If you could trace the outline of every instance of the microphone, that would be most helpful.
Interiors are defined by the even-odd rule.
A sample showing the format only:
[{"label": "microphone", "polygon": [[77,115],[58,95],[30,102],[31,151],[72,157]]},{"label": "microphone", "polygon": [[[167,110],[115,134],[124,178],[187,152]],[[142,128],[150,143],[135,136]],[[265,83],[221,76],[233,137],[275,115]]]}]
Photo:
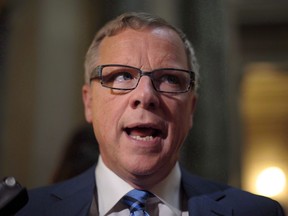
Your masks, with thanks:
[{"label": "microphone", "polygon": [[5,177],[0,183],[0,215],[3,216],[11,216],[15,214],[22,208],[27,204],[29,197],[28,199],[28,194],[26,188],[22,187],[15,179],[14,177]]}]

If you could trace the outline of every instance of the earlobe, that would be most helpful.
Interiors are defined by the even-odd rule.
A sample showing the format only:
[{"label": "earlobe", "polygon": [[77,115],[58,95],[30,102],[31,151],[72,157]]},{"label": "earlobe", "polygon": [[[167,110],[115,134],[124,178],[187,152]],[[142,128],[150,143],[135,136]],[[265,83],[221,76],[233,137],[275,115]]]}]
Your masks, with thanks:
[{"label": "earlobe", "polygon": [[91,89],[90,85],[86,84],[82,87],[82,98],[84,105],[85,118],[88,123],[92,123],[92,96]]}]

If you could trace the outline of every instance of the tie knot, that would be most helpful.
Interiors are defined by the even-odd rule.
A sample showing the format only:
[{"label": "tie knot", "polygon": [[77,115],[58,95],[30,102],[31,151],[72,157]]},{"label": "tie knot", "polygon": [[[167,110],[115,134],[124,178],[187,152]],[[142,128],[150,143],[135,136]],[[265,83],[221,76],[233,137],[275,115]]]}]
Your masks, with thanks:
[{"label": "tie knot", "polygon": [[133,213],[136,211],[144,211],[145,205],[145,204],[147,200],[151,194],[151,193],[147,191],[134,189],[129,192],[123,197],[123,201],[129,208],[131,213]]}]

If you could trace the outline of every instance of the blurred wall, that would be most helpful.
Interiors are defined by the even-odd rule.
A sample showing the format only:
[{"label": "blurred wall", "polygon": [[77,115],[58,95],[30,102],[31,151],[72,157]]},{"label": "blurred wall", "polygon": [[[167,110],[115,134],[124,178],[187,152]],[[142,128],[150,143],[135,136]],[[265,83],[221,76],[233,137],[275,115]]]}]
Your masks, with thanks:
[{"label": "blurred wall", "polygon": [[34,1],[11,1],[7,2],[9,21],[9,34],[7,50],[6,75],[2,106],[4,114],[2,122],[1,137],[1,175],[14,175],[28,186],[32,186],[47,183],[52,171],[57,163],[61,147],[74,127],[83,121],[81,98],[81,87],[83,80],[83,69],[82,64],[87,43],[90,26],[89,18],[86,12],[87,5],[78,2],[50,0]]},{"label": "blurred wall", "polygon": [[288,148],[287,144],[288,140],[288,61],[288,1],[279,1],[275,2],[266,0],[260,3],[256,0],[252,1],[238,3],[238,39],[242,75],[240,90],[241,94],[240,101],[242,125],[242,140],[241,177],[242,188],[246,190],[276,199],[288,210],[288,201],[287,197],[288,193]]}]

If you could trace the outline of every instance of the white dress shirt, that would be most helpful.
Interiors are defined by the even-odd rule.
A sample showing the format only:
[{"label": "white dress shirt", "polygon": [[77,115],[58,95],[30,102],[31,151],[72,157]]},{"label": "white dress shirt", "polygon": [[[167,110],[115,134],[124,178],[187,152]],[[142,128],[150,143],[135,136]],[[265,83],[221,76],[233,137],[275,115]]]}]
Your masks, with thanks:
[{"label": "white dress shirt", "polygon": [[[118,176],[107,167],[102,160],[101,156],[99,156],[98,163],[95,170],[97,190],[98,204],[99,215],[102,216],[106,215],[113,216],[129,215],[129,209],[120,201],[123,196],[134,188]],[[188,211],[182,212],[181,209],[181,203],[180,188],[181,174],[179,164],[177,163],[168,176],[161,182],[148,190],[155,195],[155,197],[149,198],[146,204],[148,207],[147,212],[152,216],[156,215],[165,216],[181,216],[188,215]]]}]

